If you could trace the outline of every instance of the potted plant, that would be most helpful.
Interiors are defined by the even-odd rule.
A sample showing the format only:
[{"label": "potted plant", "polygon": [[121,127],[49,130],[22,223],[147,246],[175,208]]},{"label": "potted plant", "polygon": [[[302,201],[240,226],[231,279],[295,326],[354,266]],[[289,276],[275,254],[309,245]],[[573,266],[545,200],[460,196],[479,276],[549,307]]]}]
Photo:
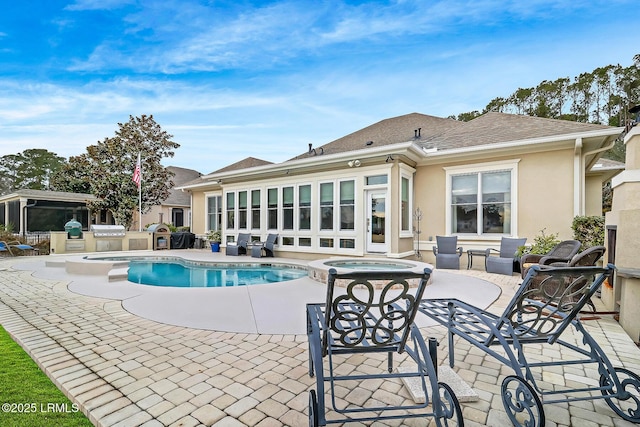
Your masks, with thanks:
[{"label": "potted plant", "polygon": [[207,235],[207,239],[209,240],[211,247],[212,252],[220,252],[221,232],[218,230],[214,230],[216,231],[211,230]]}]

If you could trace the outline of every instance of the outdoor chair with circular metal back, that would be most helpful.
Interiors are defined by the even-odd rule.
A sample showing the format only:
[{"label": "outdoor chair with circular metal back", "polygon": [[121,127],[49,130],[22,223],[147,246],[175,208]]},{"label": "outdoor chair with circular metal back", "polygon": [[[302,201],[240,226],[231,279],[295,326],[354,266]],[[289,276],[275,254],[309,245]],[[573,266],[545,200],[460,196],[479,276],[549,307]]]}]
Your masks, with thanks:
[{"label": "outdoor chair with circular metal back", "polygon": [[[326,304],[307,304],[307,328],[309,351],[309,375],[316,378],[316,388],[309,391],[309,426],[314,427],[351,421],[356,422],[433,417],[436,425],[463,425],[462,412],[457,398],[448,384],[438,381],[436,340],[432,338],[427,345],[414,321],[418,307],[431,273],[430,268],[421,273],[394,271],[362,271],[340,274],[333,267],[329,271]],[[359,395],[358,389],[371,382],[384,389],[384,381],[400,383],[403,379],[414,382],[424,397],[421,401],[404,402],[396,399],[386,401],[373,395],[349,401],[347,389],[352,389],[354,395]],[[329,391],[332,410],[328,420],[325,390]],[[398,358],[399,366],[394,367],[394,357]],[[412,287],[412,281],[418,281],[417,288]],[[386,354],[386,367],[384,357],[378,357]],[[337,281],[341,286],[336,289]]]}]

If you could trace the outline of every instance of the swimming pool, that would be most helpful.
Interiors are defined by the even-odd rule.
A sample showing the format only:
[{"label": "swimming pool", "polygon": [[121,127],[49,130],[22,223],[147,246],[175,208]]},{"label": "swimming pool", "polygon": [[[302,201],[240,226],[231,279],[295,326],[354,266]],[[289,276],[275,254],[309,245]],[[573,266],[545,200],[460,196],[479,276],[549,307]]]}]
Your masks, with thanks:
[{"label": "swimming pool", "polygon": [[230,287],[265,284],[292,280],[307,276],[307,269],[288,265],[264,264],[192,264],[179,261],[153,260],[139,260],[131,259],[129,263],[128,280],[135,283],[155,286],[189,288]]}]

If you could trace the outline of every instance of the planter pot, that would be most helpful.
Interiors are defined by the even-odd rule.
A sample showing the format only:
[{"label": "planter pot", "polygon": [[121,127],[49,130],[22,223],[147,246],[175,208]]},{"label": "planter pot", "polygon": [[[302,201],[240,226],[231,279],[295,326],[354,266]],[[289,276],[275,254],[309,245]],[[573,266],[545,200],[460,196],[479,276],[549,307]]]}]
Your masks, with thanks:
[{"label": "planter pot", "polygon": [[211,251],[214,252],[219,252],[220,250],[220,243],[218,242],[212,242],[210,243],[211,247]]}]

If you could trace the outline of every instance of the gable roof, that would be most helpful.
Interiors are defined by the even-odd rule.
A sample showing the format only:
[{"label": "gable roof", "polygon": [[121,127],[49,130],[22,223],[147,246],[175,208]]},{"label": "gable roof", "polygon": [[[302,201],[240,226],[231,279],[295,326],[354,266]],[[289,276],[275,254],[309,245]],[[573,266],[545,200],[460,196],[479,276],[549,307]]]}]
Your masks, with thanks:
[{"label": "gable roof", "polygon": [[428,141],[438,137],[450,130],[463,127],[465,123],[453,119],[437,117],[418,113],[409,114],[383,120],[316,148],[315,152],[311,151],[297,156],[289,160],[303,159],[320,154],[332,154],[378,147],[411,141],[419,143]]},{"label": "gable roof", "polygon": [[210,173],[206,175],[202,175],[190,181],[179,184],[176,183],[176,189],[179,190],[196,187],[202,185],[207,185],[211,184],[210,180],[210,176],[219,173],[237,171],[254,167],[268,165],[272,165],[273,163],[268,161],[252,157],[248,157],[244,159]]},{"label": "gable roof", "polygon": [[212,173],[226,172],[236,170],[244,169],[252,167],[267,165],[274,163],[268,161],[252,157],[248,157],[244,159],[230,165],[224,167],[213,172]]},{"label": "gable roof", "polygon": [[191,201],[190,198],[190,194],[184,192],[175,188],[183,184],[194,180],[203,175],[200,172],[190,169],[172,166],[168,166],[165,168],[174,174],[172,179],[174,186],[169,191],[169,195],[162,203],[162,205],[189,206]]}]

